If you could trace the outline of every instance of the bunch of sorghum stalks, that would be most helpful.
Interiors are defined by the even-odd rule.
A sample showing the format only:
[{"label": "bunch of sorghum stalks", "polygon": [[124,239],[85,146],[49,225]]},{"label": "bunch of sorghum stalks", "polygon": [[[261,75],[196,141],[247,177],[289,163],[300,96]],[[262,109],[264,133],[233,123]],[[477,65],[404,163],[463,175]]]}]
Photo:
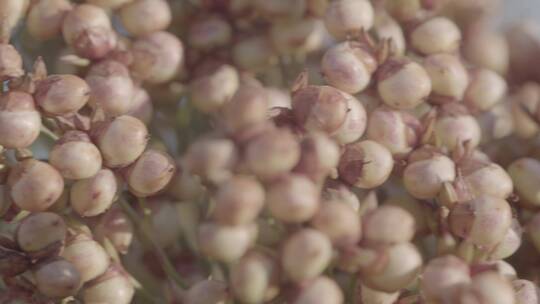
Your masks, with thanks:
[{"label": "bunch of sorghum stalks", "polygon": [[501,32],[491,22],[498,10],[497,0],[72,0],[0,0],[0,8],[0,174],[0,303],[32,303],[335,304],[540,304],[540,142],[540,26],[525,21]]}]

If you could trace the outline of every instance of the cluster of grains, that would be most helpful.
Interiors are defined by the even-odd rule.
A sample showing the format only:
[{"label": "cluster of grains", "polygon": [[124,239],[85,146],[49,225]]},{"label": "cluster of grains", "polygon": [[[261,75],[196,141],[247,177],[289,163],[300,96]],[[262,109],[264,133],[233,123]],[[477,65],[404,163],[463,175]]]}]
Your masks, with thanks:
[{"label": "cluster of grains", "polygon": [[53,303],[316,304],[539,304],[540,300],[540,80],[539,71],[540,27],[523,21],[504,32],[495,31],[491,25],[499,1],[399,0],[2,0],[0,4],[0,78],[3,84],[0,94],[0,303]]}]

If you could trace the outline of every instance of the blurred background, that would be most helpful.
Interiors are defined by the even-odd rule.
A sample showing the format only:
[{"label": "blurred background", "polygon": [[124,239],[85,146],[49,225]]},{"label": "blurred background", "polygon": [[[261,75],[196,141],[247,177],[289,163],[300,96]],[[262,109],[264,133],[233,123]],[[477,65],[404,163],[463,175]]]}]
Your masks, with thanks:
[{"label": "blurred background", "polygon": [[[500,23],[506,24],[512,21],[526,19],[534,19],[540,22],[540,1],[536,0],[507,0],[502,2],[503,6],[498,17]],[[470,0],[475,1],[477,0]]]}]

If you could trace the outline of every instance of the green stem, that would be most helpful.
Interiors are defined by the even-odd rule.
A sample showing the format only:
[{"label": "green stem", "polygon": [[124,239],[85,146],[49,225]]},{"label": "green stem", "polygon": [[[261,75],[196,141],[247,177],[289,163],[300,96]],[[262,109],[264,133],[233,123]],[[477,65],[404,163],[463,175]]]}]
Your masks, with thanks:
[{"label": "green stem", "polygon": [[41,133],[45,135],[52,140],[55,141],[59,139],[59,136],[52,131],[44,125],[41,125]]},{"label": "green stem", "polygon": [[352,274],[349,287],[349,296],[348,294],[349,299],[348,303],[355,304],[356,302],[356,296],[357,292],[356,291],[358,280],[358,275],[356,274]]},{"label": "green stem", "polygon": [[16,223],[27,217],[29,214],[30,216],[30,212],[25,210],[21,210],[15,217],[12,221],[15,223]]},{"label": "green stem", "polygon": [[151,217],[150,219],[151,214],[151,210],[147,207],[146,200],[145,198],[138,198],[139,207],[143,213],[143,215],[144,221],[148,224],[146,225],[151,225]]},{"label": "green stem", "polygon": [[118,202],[127,215],[134,223],[138,224],[137,227],[143,240],[144,241],[151,245],[164,270],[168,277],[174,281],[177,285],[183,289],[188,288],[188,284],[185,282],[183,280],[176,271],[174,267],[161,247],[156,241],[156,239],[150,225],[146,222],[139,219],[139,216],[135,210],[130,206],[128,202],[121,198]]}]

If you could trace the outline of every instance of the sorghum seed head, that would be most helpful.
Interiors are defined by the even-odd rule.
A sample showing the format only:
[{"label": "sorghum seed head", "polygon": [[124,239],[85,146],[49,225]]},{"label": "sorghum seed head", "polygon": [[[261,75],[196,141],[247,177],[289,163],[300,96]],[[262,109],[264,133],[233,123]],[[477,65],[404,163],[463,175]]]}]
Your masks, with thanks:
[{"label": "sorghum seed head", "polygon": [[8,34],[11,33],[16,26],[20,19],[24,17],[27,11],[30,1],[26,0],[4,0],[0,5],[0,15],[3,16],[2,25],[0,26],[2,31]]},{"label": "sorghum seed head", "polygon": [[342,155],[338,166],[339,176],[348,183],[357,187],[368,189],[374,188],[382,184],[387,180],[391,173],[394,165],[394,161],[390,152],[387,148],[372,140],[366,140],[351,144],[346,146]]},{"label": "sorghum seed head", "polygon": [[194,201],[198,199],[204,191],[204,189],[201,183],[201,179],[197,176],[193,175],[187,170],[186,165],[182,162],[177,162],[177,168],[176,172],[171,181],[168,188],[167,194],[171,196],[176,200],[181,201]]},{"label": "sorghum seed head", "polygon": [[506,94],[507,88],[506,82],[499,74],[487,69],[477,69],[472,71],[470,78],[470,82],[464,94],[463,101],[467,106],[476,111],[484,111],[488,110],[503,99]]},{"label": "sorghum seed head", "polygon": [[147,125],[151,122],[153,115],[153,104],[147,91],[140,87],[134,88],[133,97],[130,104],[131,104],[130,109],[126,114],[134,117],[140,120]]},{"label": "sorghum seed head", "polygon": [[83,179],[92,177],[101,169],[102,159],[100,152],[96,146],[90,141],[90,137],[84,132],[78,131],[68,131],[58,140],[50,151],[49,160],[52,166],[56,168],[61,173],[64,178],[71,179]]},{"label": "sorghum seed head", "polygon": [[170,25],[172,18],[171,10],[166,0],[138,0],[137,1],[133,1],[124,5],[119,9],[118,13],[124,27],[129,33],[135,36],[140,36],[152,33],[157,31],[164,30]]},{"label": "sorghum seed head", "polygon": [[311,133],[304,138],[300,144],[301,146],[301,156],[299,161],[294,170],[294,172],[308,176],[310,178],[316,182],[323,179],[337,167],[340,156],[339,146],[323,133]]},{"label": "sorghum seed head", "polygon": [[267,92],[264,87],[256,85],[247,85],[245,84],[240,86],[229,102],[226,103],[223,108],[223,121],[228,131],[232,134],[236,134],[242,131],[242,130],[251,128],[255,125],[263,123],[267,120],[268,98]]},{"label": "sorghum seed head", "polygon": [[430,102],[437,103],[442,103],[462,100],[466,89],[469,83],[469,76],[463,64],[456,55],[442,53],[428,56],[424,61],[423,66],[431,81],[432,91],[432,95],[430,98]]},{"label": "sorghum seed head", "polygon": [[26,28],[28,32],[34,39],[41,40],[47,40],[56,37],[61,33],[62,25],[65,16],[72,8],[71,3],[67,0],[39,0],[31,7],[26,20]]},{"label": "sorghum seed head", "polygon": [[156,150],[148,150],[141,155],[131,166],[127,168],[126,176],[126,180],[130,190],[134,195],[142,197],[153,195],[164,189],[168,184],[174,175],[176,168],[173,159],[166,153]]},{"label": "sorghum seed head", "polygon": [[504,277],[510,280],[514,280],[517,279],[517,273],[513,266],[507,262],[503,260],[499,260],[492,263],[495,265],[498,273]]},{"label": "sorghum seed head", "polygon": [[416,50],[425,55],[429,55],[439,53],[450,53],[455,51],[459,48],[461,40],[461,32],[455,23],[451,20],[445,17],[435,17],[425,21],[414,29],[410,35],[411,45]]},{"label": "sorghum seed head", "polygon": [[296,174],[288,174],[271,184],[267,190],[266,199],[266,203],[271,214],[278,220],[288,223],[300,223],[308,220],[314,216],[319,206],[319,192],[315,184],[309,178]]},{"label": "sorghum seed head", "polygon": [[299,283],[303,281],[313,279],[322,274],[329,264],[332,257],[332,245],[329,239],[322,233],[314,229],[308,228],[303,228],[290,236],[285,242],[282,249],[281,262],[283,268],[288,277],[293,281]]},{"label": "sorghum seed head", "polygon": [[24,148],[30,146],[39,136],[41,124],[41,117],[35,106],[32,96],[26,93],[14,91],[11,91],[0,96],[0,145],[6,148]]},{"label": "sorghum seed head", "polygon": [[383,304],[391,304],[396,302],[400,296],[400,292],[395,292],[389,293],[376,290],[370,288],[364,285],[358,284],[360,289],[360,296],[362,303]]},{"label": "sorghum seed head", "polygon": [[351,95],[329,86],[308,86],[293,93],[292,107],[294,115],[298,124],[302,126],[309,131],[322,131],[331,134],[338,130],[343,125],[347,115],[347,106],[349,98],[353,98]]},{"label": "sorghum seed head", "polygon": [[453,182],[456,176],[455,167],[454,162],[449,158],[441,154],[435,154],[430,158],[413,162],[408,165],[405,169],[403,177],[405,187],[410,194],[416,198],[421,199],[428,199],[436,197],[442,188],[444,182]]},{"label": "sorghum seed head", "polygon": [[127,275],[120,265],[112,264],[105,273],[93,280],[85,284],[84,290],[82,292],[82,297],[86,303],[108,303],[127,304],[131,303],[135,292],[135,288]]},{"label": "sorghum seed head", "polygon": [[36,252],[55,244],[63,244],[67,231],[66,225],[63,219],[57,214],[49,212],[37,212],[39,213],[34,213],[23,219],[18,226],[15,235],[16,240],[19,247],[26,252]]},{"label": "sorghum seed head", "polygon": [[238,88],[240,83],[238,72],[235,68],[229,65],[221,65],[209,73],[198,77],[191,82],[190,87],[191,96],[190,101],[198,110],[206,113],[215,112],[225,104],[234,95]]},{"label": "sorghum seed head", "polygon": [[4,81],[5,80],[22,76],[24,74],[23,67],[23,63],[22,58],[18,51],[10,44],[0,43],[0,80]]},{"label": "sorghum seed head", "polygon": [[410,109],[414,108],[423,102],[428,96],[432,90],[432,83],[427,71],[419,64],[405,57],[398,57],[387,60],[379,69],[377,77],[377,90],[383,102],[390,107],[397,109]]},{"label": "sorghum seed head", "polygon": [[148,139],[148,131],[144,123],[137,119],[127,115],[123,115],[103,123],[92,130],[94,139],[102,155],[105,165],[112,168],[124,167],[135,161],[142,153],[146,147]]},{"label": "sorghum seed head", "polygon": [[252,224],[236,226],[225,226],[209,222],[199,225],[198,230],[198,240],[201,251],[209,258],[222,262],[228,263],[236,261],[241,258],[253,243],[257,234],[257,229],[256,225]]},{"label": "sorghum seed head", "polygon": [[466,109],[466,108],[459,104],[452,103],[443,106],[438,114],[435,124],[434,134],[437,141],[441,143],[441,145],[452,151],[458,148],[459,145],[465,144],[474,149],[480,143],[481,137],[481,132],[480,127],[474,116],[470,115]]},{"label": "sorghum seed head", "polygon": [[534,282],[528,280],[518,279],[511,282],[513,287],[515,291],[516,300],[515,304],[532,304],[540,302],[540,290]]},{"label": "sorghum seed head", "polygon": [[415,228],[416,233],[420,234],[425,233],[428,229],[428,220],[425,215],[425,211],[422,202],[416,199],[410,195],[406,193],[402,194],[391,196],[384,201],[382,205],[395,206],[400,207],[408,212],[412,216],[414,220]]},{"label": "sorghum seed head", "polygon": [[335,45],[326,51],[322,59],[321,66],[322,72],[327,82],[331,85],[341,90],[350,94],[355,94],[365,89],[371,80],[371,76],[377,66],[376,60],[369,51],[367,46],[361,43],[353,41],[348,41]]},{"label": "sorghum seed head", "polygon": [[225,282],[218,280],[207,279],[200,281],[190,287],[186,294],[185,299],[187,304],[194,304],[217,303],[221,303],[227,300],[229,296],[228,294],[227,285]]},{"label": "sorghum seed head", "polygon": [[345,245],[354,244],[358,242],[362,233],[362,228],[359,215],[351,206],[339,201],[326,201],[321,203],[317,212],[311,220],[311,223],[313,227],[326,235],[330,239],[332,243],[338,246]]},{"label": "sorghum seed head", "polygon": [[407,112],[394,110],[383,106],[377,108],[370,113],[367,128],[367,138],[374,141],[384,146],[394,155],[402,156],[407,154],[419,143],[422,130],[421,122],[415,117]]},{"label": "sorghum seed head", "polygon": [[384,270],[388,262],[388,256],[389,246],[363,247],[355,245],[353,246],[345,246],[339,249],[339,257],[337,260],[337,265],[338,269],[351,274],[360,272],[361,274],[370,275],[377,274]]},{"label": "sorghum seed head", "polygon": [[113,172],[108,169],[102,169],[93,176],[89,178],[76,181],[72,186],[70,192],[70,204],[74,211],[81,216],[85,217],[98,215],[106,211],[110,207],[113,202],[117,192],[117,180]]},{"label": "sorghum seed head", "polygon": [[[476,117],[482,131],[482,135],[481,138],[483,143],[487,143],[499,139],[506,137],[514,133],[516,123],[512,111],[512,103],[505,101],[496,104],[489,110],[478,115]],[[534,133],[534,127],[533,128]]]},{"label": "sorghum seed head", "polygon": [[512,218],[512,223],[510,227],[506,233],[502,241],[494,247],[494,249],[489,252],[489,260],[500,260],[508,258],[512,255],[518,250],[521,245],[522,241],[522,234],[523,230],[519,222],[516,218]]},{"label": "sorghum seed head", "polygon": [[502,198],[504,199],[510,196],[513,190],[513,186],[512,179],[504,169],[497,164],[488,160],[484,160],[472,157],[462,160],[458,164],[458,169],[461,175],[461,181],[463,182],[466,189],[472,197],[484,194]]},{"label": "sorghum seed head", "polygon": [[115,48],[117,43],[117,38],[112,28],[111,22],[105,10],[96,6],[88,4],[81,4],[75,6],[71,11],[67,13],[63,22],[62,29],[64,39],[68,45],[72,47],[78,55],[92,59],[97,59],[102,58]]},{"label": "sorghum seed head", "polygon": [[365,109],[362,103],[357,99],[351,96],[347,96],[347,113],[345,119],[342,125],[334,132],[330,134],[333,139],[337,141],[338,144],[343,145],[355,142],[362,137],[366,129],[367,123],[367,114]]},{"label": "sorghum seed head", "polygon": [[64,249],[61,254],[62,257],[74,265],[80,274],[80,278],[83,283],[90,281],[105,273],[110,264],[110,258],[104,248],[90,237],[84,234],[79,234],[68,239],[68,240]]},{"label": "sorghum seed head", "polygon": [[333,280],[325,276],[320,276],[308,281],[301,285],[297,296],[292,303],[297,304],[338,304],[343,303],[344,299],[343,292],[337,283]]},{"label": "sorghum seed head", "polygon": [[211,138],[203,139],[198,140],[191,144],[185,156],[185,162],[187,170],[192,174],[199,177],[204,181],[218,184],[219,183],[229,178],[238,159],[237,151],[233,142],[227,139]]},{"label": "sorghum seed head", "polygon": [[453,207],[449,216],[449,225],[452,233],[474,244],[487,247],[496,245],[503,240],[512,223],[512,212],[510,206],[504,199],[484,195],[477,197],[470,201],[458,204]]},{"label": "sorghum seed head", "polygon": [[460,289],[469,284],[471,280],[469,272],[469,267],[464,261],[453,255],[445,255],[429,261],[422,274],[421,287],[422,292],[427,299],[433,301],[447,302],[449,303],[457,300],[457,296]]},{"label": "sorghum seed head", "polygon": [[7,183],[10,188],[10,196],[15,204],[21,209],[33,212],[43,211],[52,206],[61,195],[64,189],[64,180],[58,171],[53,167],[46,163],[32,159],[28,159],[18,163],[12,168],[8,177]]},{"label": "sorghum seed head", "polygon": [[174,78],[182,66],[184,59],[184,47],[181,41],[175,36],[167,32],[159,31],[141,37],[134,42],[131,49],[133,56],[133,62],[130,67],[133,77],[152,84],[158,84],[167,82]]},{"label": "sorghum seed head", "polygon": [[431,15],[438,10],[441,6],[445,4],[445,1],[440,1],[406,0],[396,0],[392,1],[385,2],[385,7],[388,12],[395,18],[400,22],[409,22],[417,20],[421,20]]},{"label": "sorghum seed head", "polygon": [[258,303],[270,300],[278,294],[279,290],[279,266],[276,260],[267,254],[253,250],[244,255],[236,264],[232,266],[230,273],[230,284],[235,297],[245,303]]},{"label": "sorghum seed head", "polygon": [[385,39],[389,39],[390,41],[392,54],[399,56],[404,55],[406,48],[406,43],[404,34],[403,30],[399,24],[391,17],[385,12],[375,10],[375,20],[373,28],[373,31],[376,37],[381,41]]},{"label": "sorghum seed head", "polygon": [[273,24],[270,30],[270,38],[275,49],[282,54],[290,54],[299,53],[303,54],[315,51],[322,47],[325,31],[324,26],[320,20],[312,18],[304,18],[302,19],[280,23]]},{"label": "sorghum seed head", "polygon": [[467,303],[469,298],[477,303],[483,304],[486,303],[494,304],[515,303],[515,292],[511,283],[501,275],[494,271],[486,271],[474,276],[469,288],[465,289],[462,294],[460,299],[460,303]]},{"label": "sorghum seed head", "polygon": [[419,274],[422,263],[422,257],[414,245],[410,243],[401,243],[391,246],[388,250],[388,260],[382,268],[382,270],[372,274],[365,274],[365,279],[364,284],[369,287],[378,290],[386,292],[395,292],[409,285],[412,281],[416,279]]},{"label": "sorghum seed head", "polygon": [[245,176],[236,176],[221,184],[215,196],[215,207],[213,215],[217,222],[226,225],[241,225],[248,224],[254,221],[263,207],[265,196],[264,189],[255,179]]},{"label": "sorghum seed head", "polygon": [[337,201],[342,202],[348,205],[353,208],[356,212],[359,212],[361,206],[360,200],[356,193],[353,192],[351,187],[346,184],[341,182],[337,180],[327,180],[324,186],[321,196],[322,199],[328,201]]},{"label": "sorghum seed head", "polygon": [[538,160],[531,158],[520,158],[511,163],[507,170],[508,173],[511,177],[515,188],[520,197],[520,205],[535,207],[540,205],[540,193],[536,183],[540,181],[540,163]]},{"label": "sorghum seed head", "polygon": [[49,76],[43,80],[38,82],[34,96],[37,105],[46,113],[52,115],[61,115],[70,114],[76,112],[86,104],[90,96],[90,88],[84,80],[74,75],[53,75]]},{"label": "sorghum seed head", "polygon": [[509,61],[509,45],[503,34],[491,30],[484,27],[480,27],[477,29],[472,29],[468,36],[471,37],[465,39],[463,47],[463,53],[466,59],[474,65],[494,71],[501,75],[505,75],[508,69]]},{"label": "sorghum seed head", "polygon": [[47,297],[59,299],[75,295],[82,284],[81,277],[78,271],[74,265],[68,261],[61,258],[57,258],[43,262],[37,265],[33,273],[37,289]]},{"label": "sorghum seed head", "polygon": [[265,179],[270,179],[286,173],[293,169],[300,159],[300,146],[293,134],[286,129],[273,129],[264,132],[248,142],[245,153],[245,160],[249,169],[260,178]]},{"label": "sorghum seed head", "polygon": [[540,106],[540,86],[533,82],[527,82],[519,87],[519,88],[510,98],[511,112],[514,124],[514,133],[521,138],[532,138],[539,132],[539,126],[536,121],[538,116],[537,114]]},{"label": "sorghum seed head", "polygon": [[134,85],[126,66],[118,61],[112,60],[105,60],[93,65],[90,69],[85,79],[90,88],[90,97],[89,101],[90,105],[100,108],[107,114],[111,116],[115,116],[124,114],[130,110],[134,91]]},{"label": "sorghum seed head", "polygon": [[326,11],[324,18],[325,25],[329,32],[336,38],[341,40],[345,39],[348,35],[352,35],[363,30],[368,31],[373,26],[374,20],[374,11],[370,2],[363,0],[358,1],[354,0],[338,0],[330,3]]},{"label": "sorghum seed head", "polygon": [[367,243],[376,244],[393,244],[407,242],[411,241],[415,233],[415,221],[412,215],[404,209],[400,207],[388,205],[389,206],[384,205],[366,214],[363,218],[363,238]]},{"label": "sorghum seed head", "polygon": [[322,59],[321,68],[324,75],[329,84],[350,94],[354,94],[364,90],[371,80],[371,75],[377,67],[377,62],[365,44],[352,41],[347,41],[336,45],[327,50]]},{"label": "sorghum seed head", "polygon": [[99,220],[93,231],[97,240],[102,242],[106,239],[108,239],[119,253],[124,254],[128,253],[128,250],[133,240],[134,232],[134,226],[127,216],[124,214],[120,208],[112,208],[106,212]]}]

